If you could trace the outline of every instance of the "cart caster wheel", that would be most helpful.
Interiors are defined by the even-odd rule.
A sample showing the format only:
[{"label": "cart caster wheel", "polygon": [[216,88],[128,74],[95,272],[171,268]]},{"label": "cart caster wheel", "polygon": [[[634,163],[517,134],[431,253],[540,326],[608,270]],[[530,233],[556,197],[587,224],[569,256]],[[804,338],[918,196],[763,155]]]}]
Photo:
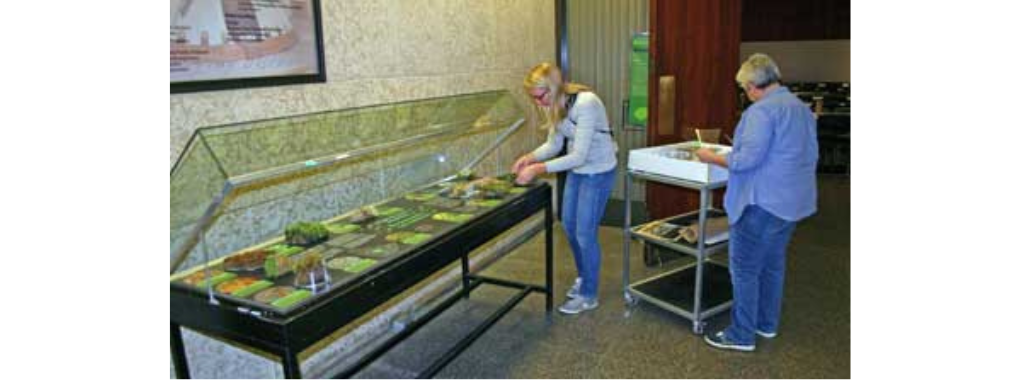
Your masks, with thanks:
[{"label": "cart caster wheel", "polygon": [[624,309],[623,318],[630,318],[634,311],[634,309],[638,302],[638,299],[633,296],[627,291],[624,295]]},{"label": "cart caster wheel", "polygon": [[638,301],[639,300],[630,294],[631,293],[626,292],[628,293],[624,293],[624,298],[625,304],[629,307],[631,307],[637,305]]}]

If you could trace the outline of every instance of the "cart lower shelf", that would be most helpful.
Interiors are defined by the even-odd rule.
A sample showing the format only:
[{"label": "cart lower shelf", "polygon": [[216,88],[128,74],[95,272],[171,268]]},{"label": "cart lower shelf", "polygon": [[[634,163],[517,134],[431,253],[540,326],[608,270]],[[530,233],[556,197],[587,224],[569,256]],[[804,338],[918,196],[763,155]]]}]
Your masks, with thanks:
[{"label": "cart lower shelf", "polygon": [[702,322],[707,318],[729,309],[732,304],[732,287],[728,267],[709,261],[705,261],[701,291],[701,304],[695,313],[696,263],[647,279],[631,284],[629,288],[631,293],[638,298],[671,312],[694,321],[694,330],[699,333],[702,328]]}]

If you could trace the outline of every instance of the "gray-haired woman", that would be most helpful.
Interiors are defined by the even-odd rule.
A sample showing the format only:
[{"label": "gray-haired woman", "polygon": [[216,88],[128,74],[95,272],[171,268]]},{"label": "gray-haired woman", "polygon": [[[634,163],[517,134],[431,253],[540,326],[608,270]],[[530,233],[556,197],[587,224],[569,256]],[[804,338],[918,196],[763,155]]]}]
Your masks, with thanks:
[{"label": "gray-haired woman", "polygon": [[718,155],[704,148],[696,153],[703,160],[729,169],[729,180],[724,202],[730,224],[730,270],[733,289],[732,323],[727,329],[705,336],[706,343],[719,348],[746,351],[755,350],[755,336],[772,339],[776,336],[781,312],[785,266],[785,251],[796,224],[816,211],[816,169],[818,154],[815,119],[809,108],[782,84],[780,70],[771,58],[763,54],[754,54],[740,67],[735,79],[753,103],[743,114],[737,127],[731,154]]}]

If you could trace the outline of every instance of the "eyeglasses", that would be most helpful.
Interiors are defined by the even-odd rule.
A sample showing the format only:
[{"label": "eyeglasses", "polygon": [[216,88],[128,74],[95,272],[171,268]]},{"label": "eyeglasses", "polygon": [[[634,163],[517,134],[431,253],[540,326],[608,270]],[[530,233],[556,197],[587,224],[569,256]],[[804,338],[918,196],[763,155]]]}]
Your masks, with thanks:
[{"label": "eyeglasses", "polygon": [[539,102],[548,94],[550,90],[548,89],[544,89],[546,90],[542,93],[538,95],[536,95],[530,94],[530,97],[535,101]]}]

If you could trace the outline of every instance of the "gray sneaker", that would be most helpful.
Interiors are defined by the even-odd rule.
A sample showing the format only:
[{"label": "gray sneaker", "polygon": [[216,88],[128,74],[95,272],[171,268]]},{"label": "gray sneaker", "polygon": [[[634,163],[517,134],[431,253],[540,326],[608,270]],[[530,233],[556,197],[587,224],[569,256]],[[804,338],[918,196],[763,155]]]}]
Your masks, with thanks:
[{"label": "gray sneaker", "polygon": [[586,311],[596,309],[598,306],[598,301],[595,299],[589,299],[582,297],[574,298],[569,300],[559,308],[559,311],[565,314],[574,315]]},{"label": "gray sneaker", "polygon": [[580,293],[582,282],[582,278],[577,277],[574,284],[566,294],[568,298],[573,299],[581,297]]}]

